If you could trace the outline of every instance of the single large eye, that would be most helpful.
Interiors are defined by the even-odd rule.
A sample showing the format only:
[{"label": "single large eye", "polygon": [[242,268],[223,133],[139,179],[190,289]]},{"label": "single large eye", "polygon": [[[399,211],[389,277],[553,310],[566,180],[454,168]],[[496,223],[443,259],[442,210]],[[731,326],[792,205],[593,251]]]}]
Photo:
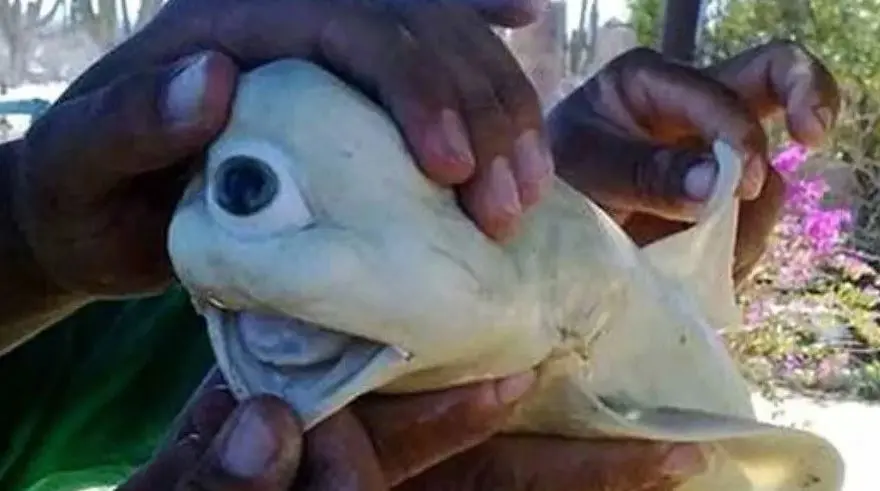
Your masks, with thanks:
[{"label": "single large eye", "polygon": [[279,189],[278,177],[270,166],[258,159],[248,156],[239,155],[228,158],[219,164],[214,177],[217,204],[229,213],[236,216],[252,216],[269,206],[278,195]]},{"label": "single large eye", "polygon": [[286,154],[267,142],[257,140],[224,141],[210,152],[206,184],[208,207],[215,220],[230,232],[240,236],[264,235],[290,228],[302,228],[311,223],[313,218],[307,207],[299,187],[294,179],[296,171],[293,160]]}]

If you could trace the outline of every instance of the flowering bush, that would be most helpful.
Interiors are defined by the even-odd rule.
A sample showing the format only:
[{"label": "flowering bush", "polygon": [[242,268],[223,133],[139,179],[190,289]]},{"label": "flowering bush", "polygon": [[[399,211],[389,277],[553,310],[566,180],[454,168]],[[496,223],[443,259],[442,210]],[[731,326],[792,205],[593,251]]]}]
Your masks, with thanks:
[{"label": "flowering bush", "polygon": [[784,385],[790,388],[844,392],[865,397],[880,397],[880,359],[874,356],[880,346],[880,339],[876,311],[880,305],[880,292],[862,284],[864,276],[874,274],[845,245],[854,219],[849,209],[827,204],[829,186],[821,176],[802,176],[802,167],[808,156],[807,150],[799,145],[789,145],[776,155],[772,164],[787,180],[787,191],[782,218],[776,228],[768,251],[758,268],[751,284],[739,298],[746,311],[746,328],[724,333],[729,345],[745,367],[747,375],[766,386]]},{"label": "flowering bush", "polygon": [[847,231],[852,222],[852,215],[849,209],[826,207],[824,201],[830,187],[821,176],[801,178],[797,175],[807,158],[807,150],[799,145],[791,145],[776,156],[772,163],[787,181],[786,199],[783,213],[765,264],[775,270],[777,288],[802,288],[817,277],[819,269],[830,266],[838,266],[845,263],[846,251],[842,250]]}]

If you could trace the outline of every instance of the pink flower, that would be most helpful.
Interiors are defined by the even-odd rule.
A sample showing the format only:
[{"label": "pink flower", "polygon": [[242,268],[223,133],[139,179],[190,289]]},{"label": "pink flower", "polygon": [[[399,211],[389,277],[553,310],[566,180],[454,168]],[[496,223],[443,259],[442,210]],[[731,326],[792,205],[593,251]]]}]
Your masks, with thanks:
[{"label": "pink flower", "polygon": [[766,261],[776,276],[776,280],[782,287],[795,288],[804,286],[814,279],[821,267],[840,263],[838,257],[853,218],[848,209],[828,207],[824,202],[829,191],[829,186],[821,176],[801,177],[794,175],[808,157],[806,147],[794,144],[788,146],[773,159],[773,166],[786,176],[788,180],[783,215],[775,231],[776,239],[768,252]]},{"label": "pink flower", "polygon": [[788,146],[785,150],[776,155],[772,162],[773,167],[784,175],[790,175],[796,172],[805,161],[807,157],[807,150],[804,146],[797,144],[793,144]]}]

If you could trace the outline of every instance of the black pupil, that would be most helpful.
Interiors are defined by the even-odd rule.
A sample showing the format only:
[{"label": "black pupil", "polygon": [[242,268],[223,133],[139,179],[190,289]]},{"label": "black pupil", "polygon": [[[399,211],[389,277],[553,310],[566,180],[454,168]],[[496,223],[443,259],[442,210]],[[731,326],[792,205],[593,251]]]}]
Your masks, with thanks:
[{"label": "black pupil", "polygon": [[278,193],[278,178],[272,169],[264,162],[255,158],[244,156],[234,156],[223,161],[219,166],[215,176],[216,196],[217,204],[229,213],[238,216],[247,216],[255,214],[267,207],[271,203]]}]

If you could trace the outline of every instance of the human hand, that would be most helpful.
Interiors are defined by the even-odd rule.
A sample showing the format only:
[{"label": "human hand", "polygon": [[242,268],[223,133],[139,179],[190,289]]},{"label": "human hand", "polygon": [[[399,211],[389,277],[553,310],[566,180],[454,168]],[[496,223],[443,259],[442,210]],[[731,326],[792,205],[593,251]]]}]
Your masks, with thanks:
[{"label": "human hand", "polygon": [[254,0],[173,0],[141,31],[93,65],[30,130],[16,149],[20,160],[14,167],[13,201],[16,220],[38,268],[62,289],[92,298],[157,292],[172,278],[165,242],[169,218],[189,178],[201,166],[200,154],[225,125],[239,72],[281,57],[304,57],[327,66],[380,101],[398,122],[425,174],[438,183],[456,186],[466,210],[489,236],[500,238],[510,235],[522,210],[534,203],[552,172],[552,160],[545,144],[537,96],[512,56],[484,19],[519,26],[534,17],[539,0],[450,0],[443,2],[362,2],[343,0]]},{"label": "human hand", "polygon": [[[288,405],[276,397],[260,396],[238,403],[222,383],[222,379],[215,371],[179,419],[173,441],[162,449],[149,464],[141,469],[118,489],[125,491],[162,491],[174,489],[198,489],[214,491],[286,491],[290,489],[369,491],[387,489],[454,453],[461,451],[487,438],[512,411],[518,399],[528,391],[534,379],[532,372],[493,382],[487,382],[440,392],[390,398],[367,399],[356,404],[365,412],[358,416],[352,409],[345,409],[320,423],[304,436],[300,425]],[[382,420],[394,417],[393,426]]]},{"label": "human hand", "polygon": [[531,372],[507,378],[443,391],[405,396],[366,396],[303,435],[289,408],[278,399],[262,395],[239,405],[225,389],[207,389],[188,409],[173,444],[161,451],[156,458],[121,487],[120,491],[150,491],[193,488],[214,491],[348,490],[359,491],[434,489],[476,490],[502,488],[513,491],[531,489],[600,491],[639,489],[658,491],[703,469],[705,463],[695,446],[628,441],[579,441],[542,437],[494,436],[535,380]]},{"label": "human hand", "polygon": [[705,471],[707,463],[697,445],[679,444],[662,444],[657,442],[613,440],[574,440],[545,437],[498,436],[481,445],[457,455],[394,488],[398,491],[437,491],[503,489],[513,491],[670,491],[678,488],[688,479]]},{"label": "human hand", "polygon": [[708,149],[712,141],[723,138],[748,159],[739,193],[741,200],[734,272],[735,282],[740,282],[759,259],[782,208],[784,189],[782,177],[769,166],[767,138],[760,120],[782,112],[792,138],[808,146],[820,143],[834,123],[840,103],[837,85],[828,70],[808,51],[796,43],[778,41],[750,49],[718,65],[701,71],[665,61],[659,54],[641,47],[617,58],[555,108],[547,122],[559,176],[606,208],[636,242],[643,245],[687,228],[714,186],[715,162]]},{"label": "human hand", "polygon": [[[498,435],[496,431],[502,426],[508,413],[488,418],[476,418],[462,412],[459,417],[446,419],[450,426],[437,425],[434,432],[425,431],[426,440],[415,448],[429,448],[465,427],[471,427],[470,433],[483,437],[469,439],[469,446],[460,446],[460,452],[447,454],[446,460],[435,459],[436,464],[392,487],[396,491],[480,491],[488,489],[502,489],[510,491],[663,491],[675,489],[688,479],[705,471],[707,462],[698,445],[628,440],[588,440],[543,436]],[[418,433],[421,422],[401,414],[396,397],[360,400],[352,407],[371,434],[400,435],[398,442],[405,442],[399,448],[374,438],[374,444],[384,454],[406,453],[412,442],[406,435]],[[438,399],[451,396],[455,391],[438,393]],[[444,402],[435,407],[444,408]]]}]

